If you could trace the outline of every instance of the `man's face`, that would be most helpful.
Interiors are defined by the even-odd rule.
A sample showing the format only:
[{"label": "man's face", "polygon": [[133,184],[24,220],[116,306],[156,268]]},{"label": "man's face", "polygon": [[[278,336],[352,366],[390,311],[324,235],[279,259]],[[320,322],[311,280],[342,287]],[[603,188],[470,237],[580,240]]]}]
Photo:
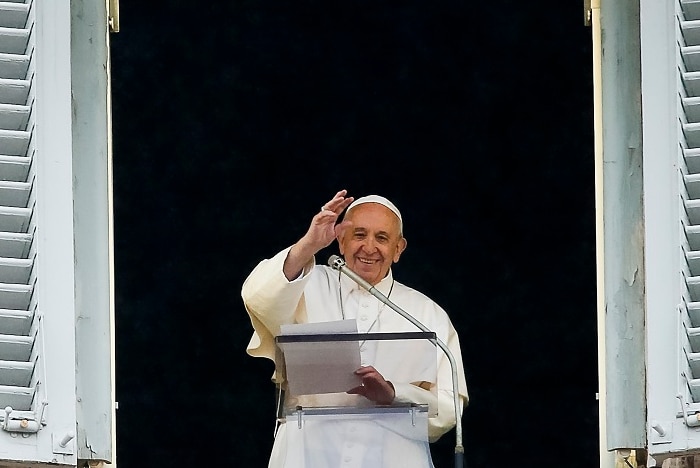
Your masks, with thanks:
[{"label": "man's face", "polygon": [[388,208],[378,203],[364,203],[354,207],[343,219],[352,222],[338,237],[339,247],[348,267],[372,285],[377,285],[387,274],[393,262],[397,262],[406,245],[406,241],[400,234],[400,226],[398,217]]}]

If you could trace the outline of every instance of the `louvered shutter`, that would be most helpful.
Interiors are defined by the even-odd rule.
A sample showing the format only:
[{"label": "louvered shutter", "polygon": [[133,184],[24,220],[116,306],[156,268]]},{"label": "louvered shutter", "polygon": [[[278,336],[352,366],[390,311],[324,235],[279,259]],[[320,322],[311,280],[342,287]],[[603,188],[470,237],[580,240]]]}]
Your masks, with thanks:
[{"label": "louvered shutter", "polygon": [[598,22],[594,35],[594,61],[596,117],[596,188],[598,235],[599,334],[601,341],[601,466],[613,466],[605,451],[627,453],[629,449],[646,449],[651,459],[648,466],[660,466],[666,458],[700,452],[700,320],[700,0],[621,0],[601,3],[593,16]]},{"label": "louvered shutter", "polygon": [[646,425],[647,447],[649,454],[659,467],[665,458],[700,452],[700,305],[700,3],[696,0],[677,0],[662,2],[642,0],[640,11],[640,38],[642,122],[643,127],[645,302],[646,393],[647,403]]},{"label": "louvered shutter", "polygon": [[33,241],[37,221],[32,215],[35,202],[32,189],[35,179],[33,141],[32,103],[30,62],[34,44],[31,36],[30,3],[0,3],[0,408],[7,408],[4,418],[9,414],[12,419],[26,418],[37,430],[43,416],[42,393],[37,390],[42,379],[41,346],[36,342],[41,326],[33,293],[36,280],[33,267],[36,253]]},{"label": "louvered shutter", "polygon": [[[682,232],[681,241],[682,248],[681,263],[681,298],[678,309],[679,317],[679,344],[682,351],[679,356],[680,386],[678,394],[678,418],[684,426],[681,435],[687,435],[686,448],[691,451],[700,449],[700,438],[695,427],[700,426],[700,421],[695,414],[700,412],[700,2],[683,0],[677,12],[678,32],[677,60],[680,78],[678,95],[680,101],[678,111],[681,130],[679,134],[681,153],[679,160],[679,192],[682,202],[681,217]],[[650,434],[652,441],[662,441],[663,437],[652,427]]]},{"label": "louvered shutter", "polygon": [[107,18],[105,1],[75,0],[70,2],[25,0],[0,3],[0,467],[75,466],[83,462],[112,462],[114,457],[114,407],[111,250],[111,197],[107,81]]},{"label": "louvered shutter", "polygon": [[[30,462],[34,464],[54,462],[72,466],[76,463],[73,444],[75,422],[74,411],[57,410],[55,418],[49,417],[51,404],[74,406],[72,395],[60,387],[50,392],[46,342],[46,325],[38,292],[41,282],[37,265],[39,220],[37,209],[39,155],[37,149],[36,13],[32,1],[24,2],[0,2],[0,419],[0,457],[2,466],[24,466]],[[60,373],[72,372],[70,361]]]}]

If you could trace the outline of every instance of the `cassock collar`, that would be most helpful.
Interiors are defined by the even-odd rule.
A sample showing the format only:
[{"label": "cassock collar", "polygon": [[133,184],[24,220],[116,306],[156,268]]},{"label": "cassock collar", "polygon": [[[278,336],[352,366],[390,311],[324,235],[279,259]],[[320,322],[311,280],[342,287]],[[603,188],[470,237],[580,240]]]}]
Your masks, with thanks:
[{"label": "cassock collar", "polygon": [[[390,269],[386,277],[385,277],[377,284],[373,286],[384,295],[388,297],[393,281],[393,277],[391,269]],[[357,290],[366,291],[362,287],[358,285],[355,281],[348,277],[348,276],[341,273],[340,275],[341,287],[343,291],[347,291],[349,292]]]}]

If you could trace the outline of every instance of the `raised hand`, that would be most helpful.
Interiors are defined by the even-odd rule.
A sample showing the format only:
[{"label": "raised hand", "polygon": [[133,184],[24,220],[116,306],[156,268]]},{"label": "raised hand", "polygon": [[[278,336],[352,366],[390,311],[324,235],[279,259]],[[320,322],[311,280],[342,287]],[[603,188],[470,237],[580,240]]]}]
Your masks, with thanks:
[{"label": "raised hand", "polygon": [[305,265],[309,263],[317,252],[331,244],[336,237],[336,229],[343,229],[343,222],[336,227],[338,217],[353,201],[354,197],[346,197],[348,190],[341,190],[329,201],[322,206],[320,212],[315,214],[307,231],[301,239],[293,245],[288,254],[283,267],[283,273],[288,280],[298,277]]},{"label": "raised hand", "polygon": [[322,206],[320,212],[315,215],[307,232],[303,239],[308,245],[314,247],[316,252],[330,245],[336,237],[336,222],[341,213],[351,204],[354,199],[353,197],[346,197],[347,190],[341,190],[329,201]]}]

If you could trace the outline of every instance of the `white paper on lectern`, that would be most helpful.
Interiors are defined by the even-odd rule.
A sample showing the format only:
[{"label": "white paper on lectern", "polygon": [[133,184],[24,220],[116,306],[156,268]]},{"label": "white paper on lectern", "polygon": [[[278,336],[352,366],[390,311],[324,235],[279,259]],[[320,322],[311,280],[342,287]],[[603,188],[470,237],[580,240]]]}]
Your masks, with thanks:
[{"label": "white paper on lectern", "polygon": [[[361,363],[359,343],[354,340],[349,341],[328,341],[318,342],[284,343],[280,345],[284,353],[290,395],[301,395],[344,392],[359,385],[362,381],[354,372],[360,367]],[[301,335],[357,333],[357,324],[355,319],[301,324],[281,325],[281,335]]]}]

